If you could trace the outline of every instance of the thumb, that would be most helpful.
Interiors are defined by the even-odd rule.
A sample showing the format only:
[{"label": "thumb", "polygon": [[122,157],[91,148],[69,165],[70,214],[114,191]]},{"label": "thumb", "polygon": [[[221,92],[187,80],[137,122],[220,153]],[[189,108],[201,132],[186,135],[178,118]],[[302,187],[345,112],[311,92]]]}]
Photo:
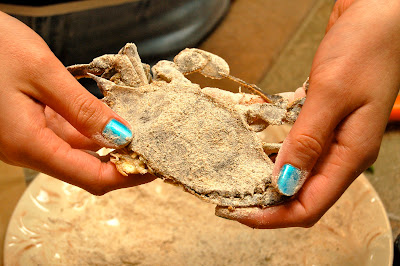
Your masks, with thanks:
[{"label": "thumb", "polygon": [[[285,140],[278,154],[273,171],[273,183],[280,193],[289,196],[296,194],[299,190],[312,170],[319,157],[323,152],[325,147],[330,140],[332,133],[338,124],[348,111],[340,107],[337,102],[331,100],[330,90],[322,90],[323,85],[314,84],[310,80],[310,88],[308,91],[307,98],[297,120]],[[336,110],[334,113],[330,110]]]},{"label": "thumb", "polygon": [[52,109],[63,117],[74,127],[80,132],[102,146],[113,148],[119,148],[128,144],[132,138],[132,134],[129,124],[114,112],[106,105],[85,89],[69,72],[58,60],[53,60],[51,67],[47,67],[47,71],[46,75],[41,77],[40,80],[36,79],[36,86],[41,89],[33,91],[32,96]]}]

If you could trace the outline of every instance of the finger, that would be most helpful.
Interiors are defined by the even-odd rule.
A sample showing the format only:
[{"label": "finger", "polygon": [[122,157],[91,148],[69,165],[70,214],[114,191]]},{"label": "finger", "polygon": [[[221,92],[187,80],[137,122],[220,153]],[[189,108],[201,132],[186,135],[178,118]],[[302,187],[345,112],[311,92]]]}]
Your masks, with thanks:
[{"label": "finger", "polygon": [[[315,224],[329,208],[338,199],[353,180],[352,178],[347,178],[348,172],[354,170],[342,167],[337,164],[337,160],[346,159],[336,154],[330,154],[320,160],[322,167],[317,172],[313,172],[312,176],[306,182],[295,199],[281,205],[269,207],[265,209],[255,208],[240,208],[233,211],[223,208],[216,209],[216,215],[226,218],[236,220],[248,226],[255,228],[266,229],[290,227],[309,227]],[[341,150],[335,145],[331,146],[333,150]]]},{"label": "finger", "polygon": [[[1,37],[6,36],[11,36],[12,38],[1,38],[2,46],[8,48],[0,50],[0,55],[2,58],[2,67],[7,70],[10,75],[4,74],[1,79],[3,87],[23,92],[38,101],[50,107],[61,115],[83,134],[102,145],[117,148],[121,147],[129,143],[131,136],[128,124],[105,105],[91,94],[78,83],[55,56],[43,40],[28,27],[14,18],[0,12],[1,19],[4,23],[0,25],[2,33]],[[30,49],[25,49],[26,45]]]},{"label": "finger", "polygon": [[[84,135],[93,140],[102,146],[117,148],[124,146],[130,142],[132,135],[128,123],[114,112],[107,106],[90,93],[83,87],[77,81],[55,57],[50,51],[39,51],[42,55],[36,55],[37,58],[35,63],[37,66],[36,70],[28,77],[30,86],[22,89],[25,93],[45,104],[53,109],[57,113],[64,117],[71,125]],[[46,69],[45,74],[43,70]]]},{"label": "finger", "polygon": [[[393,94],[398,86],[398,58],[389,48],[387,53],[375,49],[376,44],[365,41],[367,28],[353,34],[354,40],[339,38],[350,34],[347,28],[340,33],[333,34],[333,28],[326,36],[322,42],[315,56],[310,77],[310,87],[307,98],[299,117],[285,141],[277,157],[273,173],[274,178],[273,182],[281,193],[290,196],[294,195],[298,191],[317,160],[326,144],[327,140],[338,124],[341,121],[355,110],[371,102],[380,102],[380,107],[376,108],[374,112],[381,110],[387,111],[387,103],[393,99]],[[347,17],[343,14],[341,22],[346,21]],[[381,120],[386,121],[386,116],[380,116]],[[352,46],[351,52],[344,51]],[[376,39],[382,39],[379,34]],[[385,79],[379,78],[383,74]],[[339,23],[334,26],[343,26]],[[358,63],[363,60],[363,65]]]},{"label": "finger", "polygon": [[332,27],[341,15],[353,4],[354,0],[337,0],[334,6],[330,16],[326,30],[327,33]]},{"label": "finger", "polygon": [[96,195],[101,195],[112,190],[139,185],[152,181],[157,178],[149,174],[141,175],[131,175],[127,177],[122,175],[116,170],[115,165],[110,162],[103,163],[97,158],[81,150],[74,149],[51,131],[50,129],[46,128],[41,130],[30,150],[25,155],[26,159],[25,162],[29,161],[29,166],[39,171],[47,174],[69,183],[80,187]]},{"label": "finger", "polygon": [[[235,220],[254,228],[276,228],[300,226],[303,227],[309,227],[315,224],[323,215],[340,197],[347,188],[354,180],[364,170],[375,160],[378,153],[380,140],[383,134],[383,129],[376,130],[375,125],[383,123],[381,119],[374,119],[371,124],[358,122],[369,117],[370,111],[368,107],[357,110],[355,115],[348,118],[338,129],[337,137],[328,150],[322,154],[313,171],[312,175],[305,183],[296,198],[282,205],[270,207],[265,209],[255,208],[239,208],[232,210],[220,207],[216,209],[216,215]],[[353,154],[357,154],[356,158]],[[376,141],[376,134],[378,137]]]},{"label": "finger", "polygon": [[82,134],[77,130],[67,121],[63,117],[59,115],[53,110],[49,107],[47,105],[44,111],[46,117],[47,127],[51,129],[54,133],[66,142],[73,148],[78,149],[83,149],[87,150],[96,151],[103,147],[100,145]]},{"label": "finger", "polygon": [[[273,172],[273,182],[282,195],[292,196],[299,190],[321,154],[332,133],[340,121],[350,113],[358,106],[353,106],[349,105],[344,101],[337,102],[332,100],[332,97],[337,97],[337,93],[338,89],[328,83],[313,83],[311,80],[307,99],[297,120],[283,143],[282,147],[277,156]],[[330,111],[335,109],[335,112]]]},{"label": "finger", "polygon": [[[12,108],[2,108],[3,115],[0,118],[0,123],[8,126],[0,135],[0,157],[5,161],[11,164],[30,168],[50,175],[83,188],[94,194],[100,195],[111,190],[119,188],[137,185],[153,180],[155,177],[148,175],[133,175],[128,177],[122,176],[111,162],[103,163],[97,158],[83,151],[74,149],[70,145],[60,138],[50,129],[46,127],[46,120],[43,113],[45,108],[40,104],[33,101],[25,95],[21,93],[7,93],[9,97],[6,98],[13,104],[8,104],[4,102],[5,106],[12,106]],[[26,111],[18,113],[14,111],[22,109]]]}]

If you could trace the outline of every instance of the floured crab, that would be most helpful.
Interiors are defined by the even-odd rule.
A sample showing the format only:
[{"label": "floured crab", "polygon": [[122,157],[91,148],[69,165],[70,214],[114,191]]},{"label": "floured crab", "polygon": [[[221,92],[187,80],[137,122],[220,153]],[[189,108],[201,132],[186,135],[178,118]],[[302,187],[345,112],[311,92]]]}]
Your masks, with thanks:
[{"label": "floured crab", "polygon": [[[197,49],[185,49],[174,58],[174,62],[168,61],[159,61],[152,69],[152,77],[148,65],[142,64],[134,44],[128,44],[117,54],[100,56],[88,64],[69,66],[68,70],[76,77],[89,77],[95,80],[104,95],[103,101],[122,117],[130,123],[133,135],[132,141],[127,147],[112,152],[113,162],[123,175],[149,172],[167,181],[181,186],[187,191],[203,199],[221,206],[243,207],[273,205],[283,201],[286,197],[279,194],[271,184],[272,161],[267,155],[279,151],[280,143],[263,143],[256,133],[264,129],[269,125],[278,125],[295,122],[305,98],[290,102],[287,98],[278,95],[264,96],[255,85],[251,85],[229,75],[229,67],[223,59],[211,53]],[[201,89],[199,85],[191,82],[183,76],[193,72],[199,72],[209,78],[229,78],[253,90],[262,96],[240,93],[233,93],[213,88]]]}]

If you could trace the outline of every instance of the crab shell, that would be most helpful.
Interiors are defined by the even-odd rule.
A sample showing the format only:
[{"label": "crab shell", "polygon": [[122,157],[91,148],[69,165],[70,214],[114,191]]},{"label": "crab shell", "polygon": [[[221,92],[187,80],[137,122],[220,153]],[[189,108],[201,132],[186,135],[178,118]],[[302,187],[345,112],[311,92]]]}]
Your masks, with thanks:
[{"label": "crab shell", "polygon": [[218,99],[203,91],[198,84],[191,83],[181,72],[174,62],[161,61],[153,67],[153,79],[150,84],[140,85],[135,87],[116,84],[117,83],[88,73],[84,74],[94,79],[104,94],[103,101],[120,116],[130,123],[133,136],[131,143],[126,147],[113,153],[113,161],[121,173],[151,173],[170,183],[181,186],[187,191],[209,202],[222,206],[242,207],[275,205],[288,198],[278,193],[271,183],[273,163],[265,152],[264,144],[255,131],[260,131],[259,125],[253,123],[255,116],[261,117],[264,125],[273,124],[281,124],[284,116],[288,117],[288,110],[282,107],[282,101],[278,104],[254,104],[246,106]]}]

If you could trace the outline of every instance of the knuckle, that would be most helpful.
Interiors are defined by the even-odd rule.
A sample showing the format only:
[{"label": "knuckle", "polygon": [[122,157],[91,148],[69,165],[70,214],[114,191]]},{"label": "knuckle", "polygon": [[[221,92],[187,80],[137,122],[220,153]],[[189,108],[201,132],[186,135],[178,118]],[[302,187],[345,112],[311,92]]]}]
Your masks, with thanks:
[{"label": "knuckle", "polygon": [[11,149],[11,150],[7,152],[6,157],[7,158],[9,162],[14,163],[20,162],[24,160],[23,159],[28,157],[25,151],[23,150],[19,150]]},{"label": "knuckle", "polygon": [[378,148],[374,148],[367,150],[369,151],[364,151],[364,156],[363,160],[366,167],[368,167],[374,163],[377,160],[379,152],[379,146]]},{"label": "knuckle", "polygon": [[302,203],[304,202],[299,201],[299,205],[301,206],[301,215],[299,215],[297,226],[300,226],[305,228],[309,228],[313,226],[321,219],[325,212],[324,208],[320,208],[316,196],[318,195],[313,195],[313,193],[309,193],[307,198],[308,204]]},{"label": "knuckle", "polygon": [[24,153],[26,153],[24,150],[19,148],[15,145],[14,144],[16,143],[8,143],[4,144],[3,142],[2,147],[1,157],[0,155],[1,160],[9,164],[17,164],[18,162],[22,162],[24,158],[28,158],[28,156]]},{"label": "knuckle", "polygon": [[311,218],[313,219],[308,219],[304,221],[304,223],[302,227],[306,228],[310,228],[314,226],[320,219],[321,218]]},{"label": "knuckle", "polygon": [[90,193],[97,196],[102,196],[112,190],[112,189],[109,185],[105,176],[104,166],[102,163],[96,175],[89,179],[91,182],[87,184],[86,185],[85,190],[86,190]]},{"label": "knuckle", "polygon": [[322,214],[316,213],[309,213],[302,219],[301,226],[305,228],[309,228],[313,226],[322,218]]},{"label": "knuckle", "polygon": [[32,136],[35,136],[38,131],[38,127],[29,127],[29,132],[26,131],[26,128],[11,131],[7,134],[0,134],[0,159],[5,162],[9,164],[23,166],[21,165],[28,166],[33,160],[34,154],[38,151],[32,148],[32,142],[37,140],[32,140]]},{"label": "knuckle", "polygon": [[321,154],[323,150],[323,146],[321,141],[319,141],[314,137],[310,135],[304,134],[300,134],[296,136],[295,135],[294,141],[293,141],[298,152],[302,154],[306,154],[311,157],[313,158],[317,158]]},{"label": "knuckle", "polygon": [[380,149],[380,142],[378,141],[373,141],[369,140],[363,142],[358,145],[355,146],[353,151],[352,152],[352,153],[357,154],[361,164],[367,167],[371,165],[375,162],[378,157],[378,156]]},{"label": "knuckle", "polygon": [[35,51],[34,52],[29,54],[29,59],[31,64],[34,64],[40,66],[40,67],[48,65],[48,63],[53,61],[54,60],[54,56],[51,52],[46,49],[35,49]]},{"label": "knuckle", "polygon": [[364,162],[369,166],[371,165],[377,160],[378,156],[379,150],[378,151],[368,152],[365,153]]},{"label": "knuckle", "polygon": [[86,190],[92,194],[98,196],[102,196],[109,192],[113,190],[113,188],[111,187],[103,181],[101,177],[98,177],[93,179],[95,181],[92,183],[87,185],[87,190],[85,187],[85,191]]},{"label": "knuckle", "polygon": [[[33,80],[39,80],[43,78],[43,74],[42,70],[44,69],[48,69],[49,68],[49,64],[52,65],[56,62],[56,58],[52,52],[45,46],[38,45],[34,45],[30,50],[30,52],[26,51],[25,52],[19,59],[19,60],[23,61],[25,66],[29,67],[28,71],[31,73],[30,78]],[[32,69],[30,66],[34,66],[36,67]],[[27,66],[26,62],[30,62]]]},{"label": "knuckle", "polygon": [[79,186],[80,187],[88,192],[93,195],[97,196],[101,196],[107,193],[108,192],[107,187],[103,184],[101,182],[98,177],[94,176],[88,176],[87,179],[78,181],[75,185]]},{"label": "knuckle", "polygon": [[99,118],[101,115],[102,111],[98,104],[97,99],[95,98],[88,97],[85,95],[81,95],[76,98],[76,99],[73,104],[73,107],[72,107],[75,111],[75,117],[73,123],[77,124],[78,125],[83,125],[96,123],[96,122]]},{"label": "knuckle", "polygon": [[96,196],[102,196],[108,192],[105,188],[98,186],[92,186],[89,188],[84,189],[86,190],[90,193]]},{"label": "knuckle", "polygon": [[24,151],[20,151],[12,150],[14,151],[10,151],[5,154],[4,159],[1,159],[5,162],[12,165],[18,165],[22,163],[27,160],[28,157],[29,159],[29,154],[26,154],[28,153]]},{"label": "knuckle", "polygon": [[0,160],[7,164],[14,165],[12,164],[16,164],[11,160],[10,160],[8,156],[7,156],[3,153],[0,152]]},{"label": "knuckle", "polygon": [[317,89],[317,93],[322,91],[330,100],[335,99],[341,99],[345,104],[349,99],[350,94],[351,96],[351,91],[342,89],[348,87],[348,84],[352,83],[353,77],[348,75],[348,71],[347,67],[343,66],[342,60],[339,58],[329,58],[324,62],[317,65],[312,71],[310,75],[310,91]]}]

